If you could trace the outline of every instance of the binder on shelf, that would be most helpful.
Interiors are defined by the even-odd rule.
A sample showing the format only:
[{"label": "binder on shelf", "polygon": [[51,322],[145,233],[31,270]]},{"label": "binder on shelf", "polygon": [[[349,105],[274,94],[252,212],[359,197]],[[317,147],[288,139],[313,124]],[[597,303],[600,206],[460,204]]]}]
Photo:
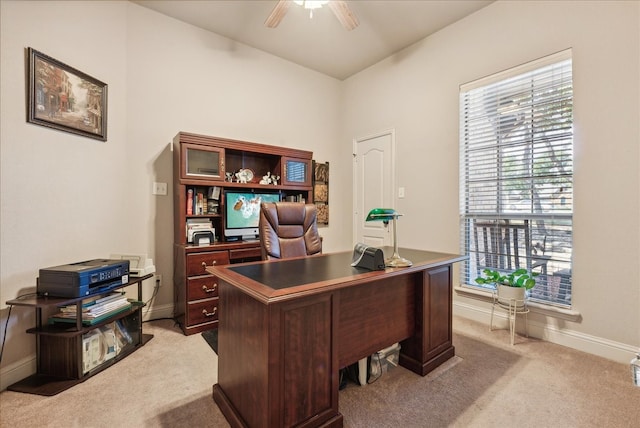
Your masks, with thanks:
[{"label": "binder on shelf", "polygon": [[85,374],[95,368],[103,362],[104,362],[104,354],[102,351],[101,334],[99,330],[93,330],[83,335],[82,342],[83,340],[83,373]]}]

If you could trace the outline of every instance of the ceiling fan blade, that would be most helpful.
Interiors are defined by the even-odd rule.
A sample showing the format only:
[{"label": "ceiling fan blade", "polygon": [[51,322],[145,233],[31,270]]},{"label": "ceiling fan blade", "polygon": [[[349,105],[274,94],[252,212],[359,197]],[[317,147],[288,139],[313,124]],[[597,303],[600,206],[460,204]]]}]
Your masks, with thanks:
[{"label": "ceiling fan blade", "polygon": [[279,0],[278,2],[265,22],[265,25],[270,28],[274,28],[277,27],[287,11],[292,2],[291,0]]},{"label": "ceiling fan blade", "polygon": [[357,27],[359,24],[358,18],[355,15],[350,9],[345,1],[341,0],[330,0],[328,4],[329,7],[340,22],[344,28],[350,31]]}]

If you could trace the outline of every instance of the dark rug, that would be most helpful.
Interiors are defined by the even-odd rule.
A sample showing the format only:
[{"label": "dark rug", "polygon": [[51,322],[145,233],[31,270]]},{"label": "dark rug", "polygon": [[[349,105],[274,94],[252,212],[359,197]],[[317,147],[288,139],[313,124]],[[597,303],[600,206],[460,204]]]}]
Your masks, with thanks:
[{"label": "dark rug", "polygon": [[217,354],[218,344],[218,330],[216,329],[206,331],[202,332],[202,336],[216,354]]}]

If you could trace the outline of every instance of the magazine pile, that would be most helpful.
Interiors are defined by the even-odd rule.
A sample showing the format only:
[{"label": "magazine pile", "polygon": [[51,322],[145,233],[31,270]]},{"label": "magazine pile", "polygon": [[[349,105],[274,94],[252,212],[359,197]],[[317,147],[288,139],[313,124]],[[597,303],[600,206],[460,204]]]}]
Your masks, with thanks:
[{"label": "magazine pile", "polygon": [[[131,309],[133,303],[128,300],[124,293],[118,292],[114,292],[105,296],[97,296],[93,298],[86,299],[82,301],[82,323],[86,325],[93,325],[123,311]],[[50,323],[62,322],[75,323],[77,315],[77,308],[76,303],[59,307],[60,311],[49,318]]]}]

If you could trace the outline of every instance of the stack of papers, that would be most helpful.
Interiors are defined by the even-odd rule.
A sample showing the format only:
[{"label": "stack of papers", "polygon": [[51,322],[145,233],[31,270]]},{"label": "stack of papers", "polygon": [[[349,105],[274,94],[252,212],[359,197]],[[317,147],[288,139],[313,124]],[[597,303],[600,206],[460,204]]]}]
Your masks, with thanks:
[{"label": "stack of papers", "polygon": [[[115,292],[108,295],[82,300],[82,318],[83,324],[94,324],[111,316],[118,313],[131,308],[132,304],[122,292]],[[60,311],[49,318],[49,322],[76,322],[77,312],[77,305],[73,304],[60,307]]]}]

